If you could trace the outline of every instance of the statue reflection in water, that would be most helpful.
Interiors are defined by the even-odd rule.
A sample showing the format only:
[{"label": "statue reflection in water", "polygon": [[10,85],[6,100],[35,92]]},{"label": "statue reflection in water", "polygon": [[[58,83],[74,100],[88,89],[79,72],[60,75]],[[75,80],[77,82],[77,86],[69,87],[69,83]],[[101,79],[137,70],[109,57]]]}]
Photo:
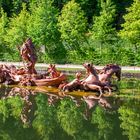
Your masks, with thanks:
[{"label": "statue reflection in water", "polygon": [[[37,108],[37,107],[36,103],[35,98],[37,94],[37,93],[35,90],[26,88],[24,87],[13,87],[12,89],[8,88],[1,88],[1,91],[5,94],[0,94],[0,99],[4,99],[11,98],[17,96],[19,96],[23,101],[23,106],[20,117],[22,122],[25,124],[27,124],[30,126],[31,126],[33,121],[35,117],[35,112]],[[90,115],[91,109],[97,106],[98,105],[106,109],[112,109],[112,108],[111,104],[106,100],[108,99],[101,97],[103,98],[98,98],[92,95],[90,95],[86,97],[77,97],[66,94],[65,95],[61,94],[54,94],[46,91],[45,93],[47,96],[48,106],[53,106],[58,105],[57,103],[62,100],[66,98],[68,98],[72,100],[75,104],[78,108],[79,107],[84,103],[86,103],[85,112],[84,110],[83,115],[85,119],[89,119]]]},{"label": "statue reflection in water", "polygon": [[3,88],[3,92],[5,90],[4,94],[5,93],[6,94],[1,95],[1,99],[14,98],[12,97],[19,96],[23,101],[23,106],[20,117],[21,117],[21,121],[25,124],[28,124],[29,126],[31,125],[34,118],[34,113],[36,109],[35,95],[33,90],[25,89],[27,88],[21,88],[15,87],[11,89],[9,88]]}]

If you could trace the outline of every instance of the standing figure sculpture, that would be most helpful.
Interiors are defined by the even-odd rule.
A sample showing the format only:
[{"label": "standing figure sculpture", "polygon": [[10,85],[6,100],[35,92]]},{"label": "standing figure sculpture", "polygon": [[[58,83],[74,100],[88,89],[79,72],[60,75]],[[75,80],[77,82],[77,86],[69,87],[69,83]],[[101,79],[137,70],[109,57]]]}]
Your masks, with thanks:
[{"label": "standing figure sculpture", "polygon": [[22,45],[20,53],[23,60],[27,62],[27,73],[30,74],[36,74],[37,73],[35,69],[35,64],[37,60],[37,56],[35,52],[35,48],[32,42],[31,38],[29,38],[25,41],[26,42],[22,44],[24,45]]}]

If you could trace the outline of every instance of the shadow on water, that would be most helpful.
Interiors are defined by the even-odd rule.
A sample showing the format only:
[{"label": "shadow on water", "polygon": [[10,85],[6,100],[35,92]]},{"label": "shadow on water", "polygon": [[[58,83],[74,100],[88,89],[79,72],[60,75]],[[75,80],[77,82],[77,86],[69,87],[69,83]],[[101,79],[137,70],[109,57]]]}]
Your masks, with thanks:
[{"label": "shadow on water", "polygon": [[1,86],[0,91],[0,139],[3,140],[26,140],[66,140],[115,140],[140,139],[139,133],[140,131],[139,121],[140,119],[140,100],[139,87],[140,82],[132,79],[128,80],[124,79],[119,85],[120,92],[113,93],[113,95],[109,97],[104,96],[100,99],[89,99],[85,97],[92,94],[95,95],[97,94],[88,92],[88,93],[77,91],[69,93],[65,95],[58,91],[58,89],[49,87],[9,87]]}]

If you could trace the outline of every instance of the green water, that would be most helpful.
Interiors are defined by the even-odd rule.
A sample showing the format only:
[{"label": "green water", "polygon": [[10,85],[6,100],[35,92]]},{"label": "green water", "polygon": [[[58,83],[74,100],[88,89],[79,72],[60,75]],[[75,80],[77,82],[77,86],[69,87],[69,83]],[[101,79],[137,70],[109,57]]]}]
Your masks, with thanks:
[{"label": "green water", "polygon": [[75,97],[63,97],[62,95],[58,96],[57,89],[50,88],[47,90],[41,90],[39,93],[39,90],[13,87],[1,87],[0,92],[0,140],[136,140],[140,139],[140,81],[132,79],[126,79],[118,83],[119,91],[113,92],[112,96],[108,97],[104,97],[100,100],[91,100],[93,105],[90,109],[86,101],[82,97],[77,95],[77,93]]}]

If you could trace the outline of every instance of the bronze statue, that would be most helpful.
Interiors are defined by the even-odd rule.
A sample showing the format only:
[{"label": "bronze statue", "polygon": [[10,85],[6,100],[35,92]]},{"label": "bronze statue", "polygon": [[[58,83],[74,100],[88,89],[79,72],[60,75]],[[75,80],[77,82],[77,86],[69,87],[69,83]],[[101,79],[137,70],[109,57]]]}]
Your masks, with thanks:
[{"label": "bronze statue", "polygon": [[31,38],[28,38],[22,46],[20,52],[22,59],[27,62],[27,73],[30,74],[36,74],[37,73],[35,69],[35,64],[37,60],[37,56],[35,52],[35,48],[32,42]]}]

